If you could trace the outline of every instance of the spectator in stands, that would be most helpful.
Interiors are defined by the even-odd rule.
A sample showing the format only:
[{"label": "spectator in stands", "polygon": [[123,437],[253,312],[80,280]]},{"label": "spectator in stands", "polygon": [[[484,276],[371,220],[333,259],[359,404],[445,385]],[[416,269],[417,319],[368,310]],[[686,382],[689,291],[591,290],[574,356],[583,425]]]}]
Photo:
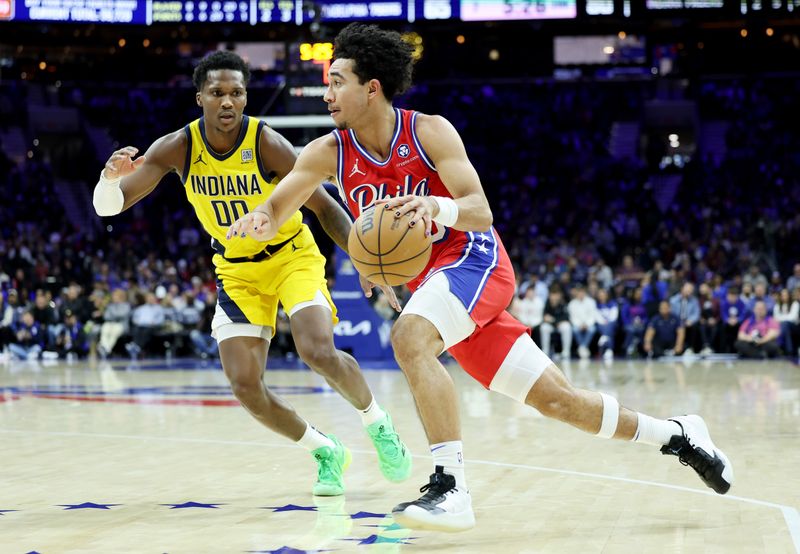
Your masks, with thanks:
[{"label": "spectator in stands", "polygon": [[666,355],[680,354],[683,352],[685,336],[685,328],[681,326],[679,318],[671,312],[670,302],[663,300],[659,305],[659,313],[649,321],[644,337],[644,343],[643,347],[648,356],[659,357]]},{"label": "spectator in stands", "polygon": [[614,280],[613,270],[608,266],[603,258],[598,258],[589,270],[589,275],[594,277],[597,279],[598,285],[601,289],[609,290],[613,286]]},{"label": "spectator in stands", "polygon": [[658,312],[658,307],[661,301],[667,298],[668,283],[660,277],[661,273],[655,270],[646,273],[641,283],[641,300],[646,312],[648,319],[654,317]]},{"label": "spectator in stands", "polygon": [[545,304],[538,295],[534,286],[531,286],[526,289],[522,298],[515,298],[512,304],[512,312],[517,319],[532,330],[532,335],[536,342],[538,334],[540,340],[540,327],[543,321]]},{"label": "spectator in stands", "polygon": [[[216,293],[211,293],[206,299],[198,321],[193,329],[190,330],[190,339],[193,345],[195,354],[204,359],[211,357],[218,357],[219,354],[216,340],[211,335],[211,324],[216,308]],[[392,309],[392,313],[398,313]]]},{"label": "spectator in stands", "polygon": [[55,337],[60,329],[61,325],[56,307],[49,292],[39,289],[36,293],[33,307],[31,311],[35,321],[38,323],[43,334],[43,348],[48,349],[54,341]]},{"label": "spectator in stands", "polygon": [[45,334],[41,325],[34,318],[32,311],[27,310],[22,313],[20,318],[12,327],[14,334],[14,340],[9,346],[10,351],[15,358],[22,360],[33,360],[38,359],[45,345]]},{"label": "spectator in stands", "polygon": [[672,314],[679,318],[680,324],[684,329],[686,350],[692,353],[699,340],[699,333],[700,307],[698,299],[694,294],[694,284],[685,281],[681,287],[680,292],[671,297],[670,302],[670,306]]},{"label": "spectator in stands", "polygon": [[639,346],[642,342],[648,321],[647,313],[644,305],[642,302],[642,288],[640,287],[630,291],[630,300],[626,300],[621,311],[621,318],[625,333],[623,348],[627,356],[633,356],[637,351]]},{"label": "spectator in stands", "polygon": [[748,312],[752,313],[755,303],[762,300],[765,304],[766,308],[768,314],[772,314],[776,300],[767,292],[767,285],[763,283],[759,283],[753,286],[753,294],[747,306]]},{"label": "spectator in stands", "polygon": [[612,359],[614,355],[614,348],[617,325],[619,317],[619,307],[616,301],[609,298],[608,290],[604,288],[599,288],[597,295],[598,329],[600,336],[598,343],[598,349],[605,359]]},{"label": "spectator in stands", "polygon": [[90,319],[93,306],[87,297],[83,295],[83,287],[73,280],[65,290],[65,297],[60,308],[62,312],[70,311],[74,314],[80,322],[85,322]]},{"label": "spectator in stands", "polygon": [[520,285],[519,290],[519,294],[523,299],[527,290],[531,288],[534,290],[535,294],[541,301],[543,306],[547,299],[549,291],[548,290],[547,284],[540,279],[537,274],[529,274],[525,280]]},{"label": "spectator in stands", "polygon": [[14,337],[13,324],[18,320],[21,310],[19,303],[18,295],[16,289],[10,289],[4,299],[1,295],[0,298],[0,352],[5,351],[8,345],[14,341]]},{"label": "spectator in stands", "polygon": [[783,289],[780,293],[778,301],[775,306],[773,311],[773,315],[780,327],[780,340],[784,353],[788,355],[794,355],[794,336],[797,332],[798,326],[800,322],[800,303],[797,299],[793,299],[788,289]]},{"label": "spectator in stands", "polygon": [[768,315],[766,305],[763,301],[757,301],[753,308],[753,315],[747,318],[740,328],[736,344],[737,351],[742,358],[770,358],[778,356],[780,352],[778,341],[780,334],[780,327],[778,323],[772,316]]},{"label": "spectator in stands", "polygon": [[632,256],[627,253],[623,258],[621,266],[616,270],[617,279],[625,284],[626,288],[632,289],[639,285],[645,274],[641,268],[637,265],[635,263]]},{"label": "spectator in stands", "polygon": [[561,347],[562,345],[561,357],[565,359],[569,359],[571,355],[572,333],[572,327],[570,323],[567,308],[561,288],[557,285],[552,285],[550,290],[544,310],[543,322],[540,327],[541,341],[542,350],[550,356],[551,354],[551,336],[553,331],[557,329],[561,337]]},{"label": "spectator in stands", "polygon": [[722,301],[720,307],[721,328],[720,331],[720,351],[726,353],[734,352],[734,344],[740,328],[747,314],[747,308],[738,291],[735,287],[729,287],[725,297]]},{"label": "spectator in stands", "polygon": [[578,345],[578,354],[581,359],[587,359],[590,355],[590,346],[597,330],[597,324],[599,316],[596,301],[586,294],[585,286],[579,282],[574,288],[575,297],[569,303],[567,309],[569,314],[570,324],[572,325],[573,335]]},{"label": "spectator in stands", "polygon": [[136,358],[146,349],[153,338],[162,328],[166,320],[165,308],[161,304],[154,293],[148,292],[145,296],[145,302],[134,309],[132,313],[132,341],[126,344],[126,348],[132,358]]},{"label": "spectator in stands", "polygon": [[759,269],[758,265],[754,264],[750,266],[750,267],[747,273],[743,277],[743,283],[748,284],[753,287],[759,284],[768,285],[768,281],[765,275]]},{"label": "spectator in stands", "polygon": [[89,347],[88,339],[85,332],[82,324],[78,322],[77,315],[68,309],[63,313],[65,314],[64,323],[55,338],[55,348],[58,353],[59,357],[70,359],[74,356],[79,357],[83,357],[88,353]]},{"label": "spectator in stands", "polygon": [[718,338],[720,327],[720,303],[718,299],[713,296],[711,288],[708,283],[702,283],[699,288],[699,296],[698,300],[700,308],[699,328],[702,347],[700,353],[704,355],[714,354],[714,348],[718,343]]},{"label": "spectator in stands", "polygon": [[107,304],[103,313],[103,320],[100,330],[100,335],[98,347],[98,353],[103,359],[112,353],[117,342],[121,336],[128,333],[130,328],[131,306],[128,301],[126,291],[120,288],[112,290],[111,301]]},{"label": "spectator in stands", "polygon": [[793,269],[793,273],[787,280],[786,287],[792,295],[796,289],[800,288],[800,263],[795,263]]}]

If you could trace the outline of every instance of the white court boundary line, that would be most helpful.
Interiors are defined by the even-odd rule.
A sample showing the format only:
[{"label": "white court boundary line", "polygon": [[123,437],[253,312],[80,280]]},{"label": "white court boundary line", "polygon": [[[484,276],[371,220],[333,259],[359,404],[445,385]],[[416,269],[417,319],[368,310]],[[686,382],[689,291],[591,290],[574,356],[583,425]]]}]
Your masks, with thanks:
[{"label": "white court boundary line", "polygon": [[[796,551],[800,554],[800,514],[795,507],[734,495],[721,495],[708,491],[663,483],[601,474],[543,467],[530,465],[471,459],[468,463],[490,466],[529,470],[620,482],[657,487],[713,497],[725,500],[742,502],[780,510],[783,516]],[[141,435],[47,431],[12,429],[0,429],[0,433],[15,434],[33,434],[54,436],[122,439],[217,444],[256,446],[264,446],[274,448],[300,448],[294,444],[195,438],[177,437],[165,437]],[[360,454],[377,455],[374,451],[351,449],[351,451]],[[413,458],[431,459],[428,455],[412,455]]]}]

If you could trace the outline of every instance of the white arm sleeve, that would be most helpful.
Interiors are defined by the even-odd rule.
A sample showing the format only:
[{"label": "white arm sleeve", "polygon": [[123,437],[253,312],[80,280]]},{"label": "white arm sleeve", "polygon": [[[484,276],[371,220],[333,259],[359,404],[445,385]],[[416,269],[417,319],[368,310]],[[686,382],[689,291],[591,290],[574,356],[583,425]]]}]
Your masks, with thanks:
[{"label": "white arm sleeve", "polygon": [[112,216],[121,213],[124,206],[124,195],[120,187],[121,179],[111,180],[105,178],[103,172],[101,172],[100,179],[94,190],[93,199],[93,204],[97,214],[100,216]]}]

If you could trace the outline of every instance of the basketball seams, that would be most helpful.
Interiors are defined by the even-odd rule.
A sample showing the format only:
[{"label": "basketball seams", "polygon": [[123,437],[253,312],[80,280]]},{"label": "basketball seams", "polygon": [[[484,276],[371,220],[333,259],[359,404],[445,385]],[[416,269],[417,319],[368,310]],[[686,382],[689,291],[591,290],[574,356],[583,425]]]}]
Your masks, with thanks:
[{"label": "basketball seams", "polygon": [[433,246],[429,244],[425,249],[421,251],[417,254],[408,258],[401,260],[394,261],[389,263],[375,262],[367,262],[354,257],[350,256],[352,260],[362,265],[367,266],[378,266],[382,265],[387,267],[408,262],[421,256],[426,254]]},{"label": "basketball seams", "polygon": [[378,234],[377,237],[378,263],[380,270],[381,277],[385,284],[387,284],[386,277],[383,268],[382,259],[383,257],[381,249],[382,221],[384,215],[387,210],[386,209],[382,209],[379,216],[377,228],[376,230]]},{"label": "basketball seams", "polygon": [[[356,240],[349,236],[348,243],[351,247],[348,253],[357,271],[373,282],[393,286],[407,282],[417,276],[425,267],[433,249],[433,243],[422,236],[422,227],[410,227],[402,219],[394,217],[394,213],[384,213],[388,210],[382,209],[379,214],[373,212],[368,215],[368,220],[360,220],[365,225],[359,225],[359,221],[367,212],[362,212],[352,228],[350,234],[356,234]],[[387,242],[391,243],[394,238],[394,244],[386,252],[382,252],[383,247]],[[404,259],[392,259],[394,253]],[[383,228],[383,221],[386,220],[387,228]],[[420,245],[424,249],[415,251]],[[396,226],[405,224],[405,228]],[[419,233],[414,231],[420,229]]]}]

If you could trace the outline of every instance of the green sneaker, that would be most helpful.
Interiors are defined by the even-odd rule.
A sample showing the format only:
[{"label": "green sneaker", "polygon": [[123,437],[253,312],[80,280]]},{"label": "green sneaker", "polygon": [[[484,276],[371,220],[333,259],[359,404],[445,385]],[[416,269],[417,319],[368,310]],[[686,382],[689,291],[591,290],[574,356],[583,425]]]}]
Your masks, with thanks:
[{"label": "green sneaker", "polygon": [[412,467],[412,459],[410,453],[395,430],[388,412],[384,418],[366,427],[368,433],[378,453],[380,469],[386,479],[393,482],[400,482],[405,480],[410,476]]},{"label": "green sneaker", "polygon": [[333,441],[335,446],[333,449],[329,447],[321,447],[311,452],[318,464],[318,478],[313,488],[313,494],[319,496],[336,496],[344,494],[343,472],[349,467],[352,457],[350,451],[333,435],[326,435]]}]

